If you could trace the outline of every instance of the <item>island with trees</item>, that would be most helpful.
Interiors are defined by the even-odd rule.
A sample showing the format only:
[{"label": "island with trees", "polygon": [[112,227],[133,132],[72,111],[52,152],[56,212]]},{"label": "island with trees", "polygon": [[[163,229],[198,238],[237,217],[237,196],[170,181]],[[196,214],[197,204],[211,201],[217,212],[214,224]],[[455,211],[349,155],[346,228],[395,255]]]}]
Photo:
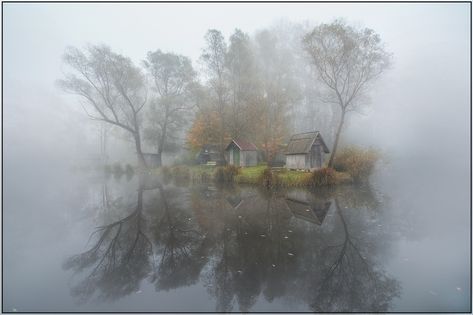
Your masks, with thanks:
[{"label": "island with trees", "polygon": [[[309,28],[305,25],[287,24],[261,30],[251,36],[237,28],[227,40],[219,30],[211,29],[206,33],[198,66],[193,65],[190,58],[176,53],[157,50],[148,52],[139,64],[103,45],[89,45],[84,48],[68,47],[62,58],[68,70],[58,84],[64,91],[77,95],[84,110],[89,117],[101,124],[101,141],[105,143],[110,134],[103,131],[109,126],[132,142],[137,158],[137,168],[179,180],[228,182],[263,185],[267,187],[290,186],[320,186],[362,181],[368,178],[380,156],[378,150],[343,143],[344,126],[351,116],[369,105],[369,96],[375,82],[390,66],[392,57],[376,32],[368,28],[352,26],[341,19]],[[170,163],[162,162],[165,154],[177,157]],[[300,154],[287,163],[290,153]],[[301,134],[313,135],[301,140]]]}]

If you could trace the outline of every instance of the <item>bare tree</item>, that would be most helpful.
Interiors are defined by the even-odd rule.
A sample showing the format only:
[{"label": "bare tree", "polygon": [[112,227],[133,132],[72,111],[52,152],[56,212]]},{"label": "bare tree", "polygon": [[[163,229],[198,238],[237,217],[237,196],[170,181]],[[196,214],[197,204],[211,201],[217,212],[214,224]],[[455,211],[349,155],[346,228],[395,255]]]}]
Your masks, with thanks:
[{"label": "bare tree", "polygon": [[303,42],[304,47],[317,71],[319,81],[328,89],[328,94],[324,101],[328,103],[337,104],[341,111],[339,124],[336,133],[332,151],[328,166],[332,167],[335,157],[340,135],[345,119],[346,113],[359,110],[361,97],[366,95],[369,85],[389,66],[390,56],[385,50],[378,34],[369,28],[358,29],[348,25],[344,21],[337,20],[330,24],[322,24],[316,27],[304,37]]},{"label": "bare tree", "polygon": [[152,52],[148,52],[147,57],[143,64],[152,79],[158,97],[154,100],[153,105],[150,111],[151,130],[151,139],[156,143],[159,165],[162,165],[162,153],[167,143],[184,124],[186,120],[185,115],[192,107],[191,103],[188,98],[192,89],[196,74],[192,67],[190,59],[184,56],[168,53],[159,50]]},{"label": "bare tree", "polygon": [[139,114],[147,102],[147,91],[144,77],[139,68],[134,65],[130,59],[114,52],[106,45],[89,45],[83,50],[73,47],[67,48],[63,56],[63,62],[71,68],[74,72],[66,74],[64,79],[58,81],[59,85],[67,92],[81,96],[84,103],[82,103],[84,109],[91,119],[98,120],[117,126],[129,132],[133,137],[140,166],[146,166],[141,147],[141,137],[140,132],[141,122]]}]

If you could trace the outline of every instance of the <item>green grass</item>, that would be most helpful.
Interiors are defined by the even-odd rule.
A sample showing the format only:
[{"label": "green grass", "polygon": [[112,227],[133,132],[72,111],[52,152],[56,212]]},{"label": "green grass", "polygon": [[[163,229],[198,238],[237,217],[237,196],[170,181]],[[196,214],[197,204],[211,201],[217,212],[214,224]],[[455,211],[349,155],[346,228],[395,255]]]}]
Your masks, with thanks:
[{"label": "green grass", "polygon": [[[159,174],[176,179],[188,179],[193,182],[207,182],[215,180],[215,174],[218,167],[203,165],[186,166],[163,167],[154,171]],[[280,169],[273,169],[273,183],[275,186],[288,187],[301,187],[311,185],[310,181],[312,172],[296,171],[282,168]],[[233,180],[235,183],[240,184],[263,185],[263,173],[267,166],[263,164],[251,167],[243,167],[239,168],[238,173]],[[334,184],[340,184],[352,182],[351,176],[347,173],[334,171]]]},{"label": "green grass", "polygon": [[268,166],[264,165],[260,165],[256,166],[250,167],[245,167],[241,168],[239,174],[236,176],[235,181],[236,183],[245,184],[258,184],[258,182],[264,170]]}]

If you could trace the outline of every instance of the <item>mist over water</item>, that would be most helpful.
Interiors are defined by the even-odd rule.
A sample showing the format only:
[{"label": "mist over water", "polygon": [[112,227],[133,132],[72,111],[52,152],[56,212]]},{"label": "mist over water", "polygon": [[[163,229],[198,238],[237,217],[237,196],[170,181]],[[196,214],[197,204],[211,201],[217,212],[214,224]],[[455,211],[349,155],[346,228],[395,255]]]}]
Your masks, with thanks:
[{"label": "mist over water", "polygon": [[[200,5],[128,4],[4,4],[3,207],[4,311],[321,311],[343,311],[466,312],[470,310],[470,221],[470,57],[469,4],[204,4]],[[220,187],[213,185],[192,185],[135,175],[108,176],[90,166],[100,154],[99,136],[100,125],[87,117],[76,98],[62,93],[55,83],[65,72],[61,57],[67,45],[83,46],[88,43],[106,43],[138,64],[149,50],[160,49],[189,56],[197,68],[204,35],[209,28],[221,29],[227,39],[237,27],[252,35],[259,30],[303,23],[329,22],[338,17],[376,30],[393,56],[393,64],[370,92],[370,103],[361,115],[353,113],[343,130],[341,142],[381,148],[384,156],[367,186],[343,186],[332,189],[267,191],[251,187]],[[118,131],[108,144],[110,162],[137,164],[134,149],[129,139]],[[183,152],[165,154],[164,164],[169,165]],[[295,127],[305,129],[313,126],[306,123]]]}]

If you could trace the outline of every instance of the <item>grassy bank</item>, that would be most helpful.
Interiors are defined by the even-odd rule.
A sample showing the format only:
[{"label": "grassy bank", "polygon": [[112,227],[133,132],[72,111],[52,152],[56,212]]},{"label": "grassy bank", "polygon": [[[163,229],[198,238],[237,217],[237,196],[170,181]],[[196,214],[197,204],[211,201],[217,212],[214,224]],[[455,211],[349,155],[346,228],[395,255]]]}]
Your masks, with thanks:
[{"label": "grassy bank", "polygon": [[335,159],[334,168],[324,168],[310,172],[289,170],[284,168],[269,168],[264,164],[252,167],[239,167],[231,166],[219,167],[202,165],[194,166],[185,166],[163,167],[156,171],[167,178],[171,178],[177,181],[208,182],[246,184],[264,186],[268,188],[277,187],[309,187],[338,185],[347,183],[367,181],[380,157],[379,151],[373,149],[356,147],[350,147],[342,148]]},{"label": "grassy bank", "polygon": [[351,176],[346,172],[338,172],[332,169],[323,169],[312,172],[308,172],[289,170],[283,168],[277,169],[270,169],[265,165],[260,165],[252,167],[245,167],[239,168],[231,166],[221,167],[217,167],[200,165],[198,166],[185,166],[163,167],[154,171],[169,179],[173,179],[177,181],[202,182],[208,182],[212,181],[220,183],[232,183],[241,184],[260,185],[268,187],[294,187],[317,186],[323,186],[334,185],[353,182]]}]

